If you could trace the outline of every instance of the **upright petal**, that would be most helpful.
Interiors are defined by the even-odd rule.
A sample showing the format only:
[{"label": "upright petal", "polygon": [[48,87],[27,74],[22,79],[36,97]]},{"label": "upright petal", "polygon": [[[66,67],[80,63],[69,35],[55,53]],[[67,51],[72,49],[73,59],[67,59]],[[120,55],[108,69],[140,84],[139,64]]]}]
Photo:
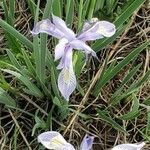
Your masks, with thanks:
[{"label": "upright petal", "polygon": [[64,33],[65,37],[69,40],[71,40],[75,38],[75,35],[73,31],[67,27],[66,23],[60,18],[56,16],[52,15],[52,20],[55,25],[58,29]]},{"label": "upright petal", "polygon": [[58,80],[58,87],[63,97],[68,101],[69,101],[69,98],[73,91],[75,90],[76,86],[76,78],[74,73],[73,68],[71,65],[69,68],[63,68],[59,75]]},{"label": "upright petal", "polygon": [[55,61],[61,58],[62,56],[63,58],[65,47],[66,49],[66,45],[68,42],[68,40],[64,38],[63,38],[61,39],[60,39],[59,43],[56,45],[55,50]]},{"label": "upright petal", "polygon": [[107,21],[94,21],[91,23],[88,24],[90,25],[86,25],[83,29],[81,33],[77,36],[78,39],[84,41],[89,41],[103,38],[104,37],[110,37],[115,34],[116,31],[115,26],[115,25]]},{"label": "upright petal", "polygon": [[80,146],[80,150],[91,150],[93,144],[94,138],[93,136],[90,136],[86,134],[82,141]]},{"label": "upright petal", "polygon": [[59,39],[62,39],[60,38],[64,37],[64,33],[57,29],[53,23],[48,19],[44,19],[46,20],[43,20],[37,23],[31,32],[33,35],[36,35],[40,33],[46,33],[55,37]]},{"label": "upright petal", "polygon": [[143,141],[141,144],[122,144],[118,145],[111,149],[114,150],[141,150],[142,148],[145,144]]},{"label": "upright petal", "polygon": [[69,69],[71,65],[72,68],[72,52],[73,54],[72,50],[72,46],[71,48],[69,43],[65,48],[63,57],[62,57],[58,66],[57,65],[57,69],[61,69],[65,68]]},{"label": "upright petal", "polygon": [[91,55],[97,58],[97,56],[95,52],[86,44],[84,44],[86,43],[80,40],[72,40],[74,41],[70,42],[71,47],[75,49],[82,50],[87,54],[93,54]]}]

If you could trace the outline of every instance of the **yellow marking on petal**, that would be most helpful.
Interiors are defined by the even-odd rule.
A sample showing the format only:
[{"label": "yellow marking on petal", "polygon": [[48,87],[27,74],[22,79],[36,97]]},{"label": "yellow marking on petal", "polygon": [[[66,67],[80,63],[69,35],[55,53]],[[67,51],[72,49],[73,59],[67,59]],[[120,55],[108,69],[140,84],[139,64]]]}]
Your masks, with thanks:
[{"label": "yellow marking on petal", "polygon": [[60,148],[62,146],[66,144],[66,140],[65,142],[63,138],[62,140],[62,136],[61,138],[59,135],[55,137],[51,140],[50,144],[55,147]]},{"label": "yellow marking on petal", "polygon": [[65,69],[63,73],[64,82],[67,84],[69,83],[70,79],[70,74],[69,70]]},{"label": "yellow marking on petal", "polygon": [[101,26],[100,25],[97,31],[97,32],[101,34],[105,32],[105,28]]},{"label": "yellow marking on petal", "polygon": [[48,30],[49,28],[49,26],[45,23],[41,23],[40,28],[43,30]]}]

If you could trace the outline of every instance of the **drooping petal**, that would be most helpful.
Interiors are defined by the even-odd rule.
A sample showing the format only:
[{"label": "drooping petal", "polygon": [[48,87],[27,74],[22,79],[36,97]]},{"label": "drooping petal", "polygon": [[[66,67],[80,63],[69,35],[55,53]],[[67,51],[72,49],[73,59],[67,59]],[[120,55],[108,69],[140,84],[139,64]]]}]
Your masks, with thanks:
[{"label": "drooping petal", "polygon": [[64,38],[62,38],[56,46],[55,49],[55,61],[59,59],[64,55],[64,51],[66,47],[66,45],[68,42],[68,40]]},{"label": "drooping petal", "polygon": [[63,97],[68,101],[69,101],[69,98],[73,91],[75,90],[76,86],[76,78],[74,73],[73,68],[71,65],[69,68],[63,68],[59,75],[58,80],[58,87]]},{"label": "drooping petal", "polygon": [[93,18],[89,21],[85,21],[82,29],[81,32],[84,32],[91,28],[95,22],[96,23],[98,20],[98,18]]},{"label": "drooping petal", "polygon": [[80,40],[72,40],[74,41],[70,42],[71,47],[75,49],[82,50],[87,54],[92,54],[92,56],[97,58],[97,56],[95,52],[86,44],[84,44],[86,43]]},{"label": "drooping petal", "polygon": [[141,150],[142,148],[145,144],[143,141],[141,144],[122,144],[118,145],[111,149],[114,150]]},{"label": "drooping petal", "polygon": [[38,138],[38,142],[39,142],[48,149],[57,149],[65,145],[66,144],[68,143],[66,141],[61,134],[55,131],[48,131],[46,132],[45,132],[39,135]]},{"label": "drooping petal", "polygon": [[88,26],[87,24],[82,31],[77,37],[79,40],[86,41],[90,41],[103,38],[104,37],[110,37],[115,34],[116,31],[115,26],[115,25],[107,21],[95,21],[91,23],[90,22]]},{"label": "drooping petal", "polygon": [[74,145],[72,145],[65,140],[61,134],[55,131],[49,131],[45,132],[39,135],[38,138],[38,142],[40,142],[45,147],[48,149],[61,150],[75,150],[73,146]]},{"label": "drooping petal", "polygon": [[104,36],[106,37],[110,37],[114,35],[116,31],[116,29],[114,24],[107,21],[99,21],[99,27],[98,32]]},{"label": "drooping petal", "polygon": [[33,35],[36,35],[40,33],[46,33],[55,37],[59,39],[62,39],[60,38],[64,37],[64,33],[57,29],[53,23],[48,19],[44,19],[46,20],[43,20],[37,23],[31,32]]},{"label": "drooping petal", "polygon": [[64,56],[61,59],[60,63],[57,68],[60,69],[62,69],[58,77],[58,86],[59,90],[64,98],[68,101],[70,96],[75,89],[76,87],[76,78],[73,70],[72,57],[72,49],[69,45],[69,47],[66,47]]},{"label": "drooping petal", "polygon": [[64,33],[65,37],[69,40],[71,40],[75,38],[75,35],[73,31],[67,27],[66,23],[60,18],[54,15],[52,15],[52,20],[54,24],[56,27],[57,28]]},{"label": "drooping petal", "polygon": [[91,150],[93,144],[94,138],[93,136],[90,136],[86,134],[82,141],[80,146],[80,150]]}]

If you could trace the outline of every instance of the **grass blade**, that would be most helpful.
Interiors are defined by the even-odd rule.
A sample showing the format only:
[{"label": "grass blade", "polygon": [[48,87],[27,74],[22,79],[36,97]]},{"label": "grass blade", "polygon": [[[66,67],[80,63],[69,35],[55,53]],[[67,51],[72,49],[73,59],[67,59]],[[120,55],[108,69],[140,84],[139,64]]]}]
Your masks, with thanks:
[{"label": "grass blade", "polygon": [[132,110],[126,114],[119,117],[118,118],[122,120],[130,120],[135,118],[135,116],[136,118],[139,113],[139,101],[136,96],[134,96],[133,103]]},{"label": "grass blade", "polygon": [[42,99],[43,95],[39,89],[26,77],[17,72],[11,70],[5,69],[0,69],[5,72],[13,75],[14,76],[23,83],[24,83],[24,84],[29,90],[30,94],[35,95],[33,96],[41,97]]},{"label": "grass blade", "polygon": [[52,10],[54,15],[59,16],[61,19],[62,15],[62,11],[61,4],[61,0],[53,0]]},{"label": "grass blade", "polygon": [[16,107],[16,104],[15,100],[10,97],[6,92],[7,91],[4,91],[0,86],[0,103],[4,104],[9,106]]},{"label": "grass blade", "polygon": [[82,19],[83,15],[82,17],[83,5],[83,0],[80,0],[80,3],[78,7],[79,7],[78,16],[78,26],[77,31],[79,31],[79,30],[82,26],[83,19],[82,21]]},{"label": "grass blade", "polygon": [[[127,19],[133,14],[135,10],[141,6],[145,1],[146,0],[135,0],[129,5],[131,6],[126,7],[126,9],[122,11],[122,14],[114,21],[114,25],[115,24],[117,29],[119,29],[120,26],[124,24]],[[106,38],[103,40],[98,40],[98,41],[94,43],[93,48],[94,50],[98,52],[101,48],[105,47],[108,43],[110,43],[114,40],[114,36],[117,36],[115,35],[111,38]],[[117,32],[116,34],[118,34]]]},{"label": "grass blade", "polygon": [[73,23],[74,13],[74,0],[70,1],[67,1],[66,10],[66,22],[67,26],[71,28]]},{"label": "grass blade", "polygon": [[88,14],[88,20],[91,20],[93,16],[94,8],[95,8],[96,0],[92,0],[91,2],[90,0],[90,6]]},{"label": "grass blade", "polygon": [[125,129],[122,128],[118,123],[114,121],[115,120],[105,114],[104,112],[99,109],[97,109],[98,117],[99,115],[100,119],[103,119],[101,120],[105,121],[110,124],[117,130],[127,134],[127,131],[126,133]]},{"label": "grass blade", "polygon": [[31,51],[33,49],[33,45],[31,41],[30,41],[24,36],[11,26],[10,25],[0,18],[0,25],[5,31],[10,33],[13,37],[17,38],[20,42],[26,46],[27,46],[27,49],[28,47]]},{"label": "grass blade", "polygon": [[97,95],[98,95],[99,92],[102,86],[103,86],[111,79],[124,67],[132,60],[137,57],[139,53],[145,49],[149,44],[149,40],[148,42],[146,42],[137,48],[135,49],[128,55],[117,65],[113,68],[114,69],[106,74],[104,74],[104,77],[100,80],[98,81],[94,89],[95,89],[94,92],[95,90],[94,94]]},{"label": "grass blade", "polygon": [[[44,85],[45,81],[45,77],[46,79],[45,74],[46,61],[47,49],[47,35],[43,33],[41,33],[40,36],[40,49],[37,50],[39,50],[38,53],[36,60],[40,62],[38,63],[39,65],[37,69],[37,75],[40,80],[40,83],[41,81]],[[52,2],[54,1],[48,0],[46,4],[46,6],[44,10],[43,18],[41,19],[45,19],[49,18],[52,8]],[[37,12],[39,9],[38,7],[38,9]]]}]

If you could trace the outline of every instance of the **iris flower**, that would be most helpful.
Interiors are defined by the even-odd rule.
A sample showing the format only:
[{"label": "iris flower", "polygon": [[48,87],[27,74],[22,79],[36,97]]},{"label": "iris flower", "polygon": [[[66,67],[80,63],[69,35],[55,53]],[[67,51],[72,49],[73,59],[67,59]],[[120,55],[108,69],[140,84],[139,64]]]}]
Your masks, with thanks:
[{"label": "iris flower", "polygon": [[[69,143],[65,140],[61,134],[55,131],[48,131],[43,133],[38,136],[38,142],[42,144],[44,144],[42,145],[48,149],[59,150],[75,150],[74,146]],[[145,144],[143,141],[141,144],[122,144],[118,145],[111,149],[112,150],[141,150],[142,148]],[[80,145],[80,149],[78,150],[91,150],[92,148],[93,143],[94,139],[94,137],[92,136],[90,136],[86,134],[82,141]]]},{"label": "iris flower", "polygon": [[59,41],[55,48],[55,61],[60,59],[60,62],[57,68],[61,70],[61,71],[58,77],[58,87],[63,97],[67,100],[69,100],[69,98],[73,91],[75,90],[76,86],[76,80],[75,73],[74,73],[72,61],[73,49],[80,50],[82,50],[86,55],[90,54],[95,57],[97,57],[95,52],[86,44],[87,41],[91,41],[104,38],[105,37],[110,37],[116,33],[115,25],[107,21],[99,21],[98,19],[94,18],[90,21],[84,23],[83,28],[79,34],[75,34],[72,30],[68,28],[65,22],[60,18],[56,16],[52,15],[52,19],[46,19],[41,21],[36,24],[31,33],[34,35],[36,35],[40,33],[46,33],[58,39],[59,39]]}]

